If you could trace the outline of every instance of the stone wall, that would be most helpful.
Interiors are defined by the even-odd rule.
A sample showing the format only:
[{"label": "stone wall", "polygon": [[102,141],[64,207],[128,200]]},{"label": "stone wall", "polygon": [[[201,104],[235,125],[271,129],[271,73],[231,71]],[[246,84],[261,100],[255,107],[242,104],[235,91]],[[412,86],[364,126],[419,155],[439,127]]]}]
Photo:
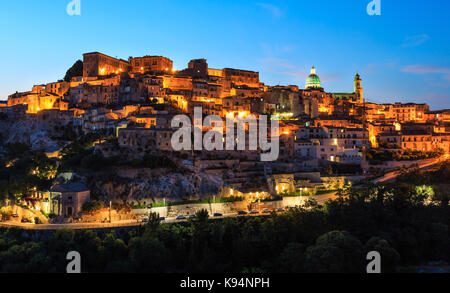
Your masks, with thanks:
[{"label": "stone wall", "polygon": [[[240,201],[231,203],[193,204],[164,207],[152,208],[151,212],[157,213],[162,217],[168,217],[170,218],[182,215],[186,216],[194,214],[203,209],[206,209],[210,215],[217,213],[225,214],[234,213],[241,210],[244,211],[248,211],[249,206],[247,201]],[[290,207],[301,206],[309,197],[304,196],[300,197],[284,197],[283,200],[257,203],[253,203],[250,208],[251,209],[259,210],[268,209],[274,210],[274,209]],[[139,216],[147,216],[150,210],[146,209],[134,209],[133,212]]]},{"label": "stone wall", "polygon": [[423,159],[425,160],[405,161],[386,161],[384,162],[380,165],[369,165],[369,168],[372,167],[376,169],[380,169],[385,170],[399,168],[407,168],[411,167],[415,165],[420,165],[427,164],[432,162],[437,159]]},{"label": "stone wall", "polygon": [[[239,210],[247,210],[247,201],[242,201],[240,202],[228,203],[194,204],[181,205],[166,207],[162,207],[152,208],[150,212],[158,213],[162,217],[175,217],[181,215],[187,216],[189,215],[196,214],[199,210],[206,209],[211,216],[215,213],[228,214],[233,213]],[[148,215],[149,209],[134,209],[133,212],[138,215]]]}]

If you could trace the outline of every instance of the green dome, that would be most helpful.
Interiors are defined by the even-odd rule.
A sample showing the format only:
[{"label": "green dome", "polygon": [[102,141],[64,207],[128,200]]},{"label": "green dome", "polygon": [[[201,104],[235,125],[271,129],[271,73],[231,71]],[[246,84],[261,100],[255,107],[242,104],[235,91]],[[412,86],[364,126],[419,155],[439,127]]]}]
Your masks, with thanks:
[{"label": "green dome", "polygon": [[306,89],[311,88],[321,88],[321,82],[319,76],[316,74],[315,67],[312,67],[311,72],[311,73],[307,79],[306,82]]}]

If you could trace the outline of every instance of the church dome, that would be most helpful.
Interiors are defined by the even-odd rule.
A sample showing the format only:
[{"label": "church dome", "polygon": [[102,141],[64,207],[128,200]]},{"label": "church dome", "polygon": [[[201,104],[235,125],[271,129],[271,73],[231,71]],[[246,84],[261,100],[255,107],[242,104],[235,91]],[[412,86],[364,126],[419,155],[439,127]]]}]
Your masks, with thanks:
[{"label": "church dome", "polygon": [[321,82],[319,77],[316,73],[315,67],[312,67],[311,72],[311,73],[307,79],[306,82],[306,89],[313,88],[321,88]]}]

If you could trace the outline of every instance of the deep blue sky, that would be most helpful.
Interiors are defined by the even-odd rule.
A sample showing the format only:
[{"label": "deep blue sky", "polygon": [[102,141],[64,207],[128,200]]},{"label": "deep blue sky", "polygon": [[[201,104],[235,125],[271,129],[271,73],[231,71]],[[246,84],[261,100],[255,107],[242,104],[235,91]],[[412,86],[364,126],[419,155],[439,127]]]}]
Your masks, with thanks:
[{"label": "deep blue sky", "polygon": [[306,0],[284,1],[257,0],[253,1],[231,0],[176,1],[170,0],[81,0],[81,16],[67,16],[66,7],[70,0],[17,0],[11,1],[1,0],[0,5],[0,99],[6,99],[8,94],[31,89],[32,85],[54,81],[62,78],[69,67],[86,52],[98,51],[125,59],[130,56],[161,55],[171,58],[177,69],[185,68],[190,59],[207,58],[211,68],[231,67],[259,71],[262,81],[269,85],[282,84],[296,84],[302,87],[311,66],[315,65],[326,91],[352,91],[354,74],[358,70],[362,76],[365,96],[369,101],[380,102],[408,101],[429,103],[433,109],[450,107],[450,0],[382,0],[382,16],[368,16],[365,9],[370,0]]}]

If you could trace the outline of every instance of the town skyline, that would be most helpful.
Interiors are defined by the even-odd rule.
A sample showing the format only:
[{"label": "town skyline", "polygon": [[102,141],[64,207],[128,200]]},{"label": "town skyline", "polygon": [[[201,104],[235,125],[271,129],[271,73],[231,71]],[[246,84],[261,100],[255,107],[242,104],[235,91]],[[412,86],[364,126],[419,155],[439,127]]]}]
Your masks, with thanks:
[{"label": "town skyline", "polygon": [[[311,3],[296,3],[289,1],[274,3],[238,3],[234,1],[225,7],[219,3],[149,3],[134,1],[142,7],[142,12],[131,11],[133,6],[120,8],[105,1],[94,3],[83,3],[81,15],[72,17],[65,14],[66,2],[57,5],[44,0],[42,4],[29,10],[24,2],[6,3],[1,15],[11,29],[0,28],[4,42],[3,53],[9,57],[0,73],[4,82],[0,88],[0,99],[5,100],[11,94],[29,89],[34,84],[41,84],[61,79],[66,71],[84,52],[98,51],[125,59],[129,56],[162,55],[174,60],[174,67],[179,70],[184,68],[188,61],[195,58],[206,58],[212,67],[222,68],[226,67],[243,68],[260,72],[261,81],[269,85],[285,85],[292,84],[304,87],[303,83],[312,65],[316,66],[327,91],[336,92],[346,91],[352,86],[351,78],[358,70],[364,81],[367,101],[379,103],[410,102],[427,102],[432,109],[444,109],[449,100],[449,60],[445,53],[449,47],[448,21],[444,16],[449,4],[444,1],[434,1],[426,4],[419,1],[396,1],[397,3],[383,3],[382,15],[375,17],[368,16],[365,11],[366,1],[350,1],[343,3],[326,2],[327,10],[320,14]],[[38,42],[37,36],[45,25],[49,35],[57,35],[59,43]],[[42,16],[32,27],[25,27],[15,19],[11,20],[13,15],[33,19]],[[101,36],[89,27],[102,26],[107,21],[112,29]],[[119,24],[123,22],[135,23],[145,30],[131,31]],[[194,12],[202,14],[203,18],[193,21],[186,17]],[[27,41],[36,44],[33,51],[25,50]],[[339,16],[339,30],[334,25],[335,19],[331,11]],[[152,21],[148,21],[146,11],[151,11]],[[109,19],[120,19],[124,21],[109,23]],[[25,45],[23,50],[17,48],[17,43]],[[180,30],[178,24],[182,23],[186,29]],[[214,33],[207,33],[211,25]],[[403,9],[408,4],[408,12]],[[170,11],[167,17],[164,11]]]},{"label": "town skyline", "polygon": [[0,76],[0,273],[40,273],[86,274],[99,273],[143,273],[150,278],[141,284],[164,284],[165,288],[218,290],[271,288],[281,291],[280,283],[297,287],[303,273],[331,274],[450,273],[450,34],[450,0],[384,0],[259,0],[253,1],[231,0],[130,0],[51,0],[29,1],[17,0],[0,3],[0,52],[3,56]]},{"label": "town skyline", "polygon": [[[411,99],[407,97],[401,98],[397,98],[393,97],[389,98],[381,99],[374,98],[369,96],[370,97],[365,97],[365,102],[381,104],[409,103],[425,103],[429,104],[431,110],[439,110],[448,109],[444,101],[441,107],[433,107],[433,101],[429,101],[425,99]],[[352,78],[354,77],[354,74],[350,76],[345,76],[346,80],[342,80],[341,84],[345,84],[346,88],[343,86],[340,87],[341,90],[333,90],[327,87],[327,81],[329,81],[330,76],[326,73],[324,74],[320,74],[324,85],[324,90],[331,92],[346,92],[350,91]],[[286,84],[266,84],[269,86],[288,86],[290,85],[297,86],[300,88],[306,88],[305,81],[309,74],[310,67],[303,72],[297,73],[298,79],[298,83]],[[48,81],[41,83],[35,83],[28,88],[30,88],[35,85],[37,85],[55,82],[63,78],[59,78],[52,81]],[[8,96],[20,91],[17,90],[9,94],[5,97],[0,97],[0,101],[8,101]],[[187,61],[185,67],[181,66],[178,68],[174,65],[174,70],[179,71],[183,70],[187,68]],[[367,87],[367,82],[364,78],[363,72],[357,70],[355,73],[362,75]],[[114,56],[114,58],[124,60],[126,59],[119,56]],[[244,68],[230,67],[225,67],[223,68],[229,68],[242,69]],[[163,56],[161,55],[146,55],[149,56]],[[179,62],[174,62],[174,64],[180,64]],[[257,71],[261,76],[261,71]],[[139,56],[143,56],[147,54],[143,54]],[[311,65],[314,67],[317,69],[315,65]],[[210,61],[206,58],[205,58],[208,62]],[[261,78],[262,82],[265,81]],[[411,68],[412,71],[415,68]],[[26,87],[25,89],[22,91],[26,91]],[[320,67],[318,70],[320,71]]]}]

